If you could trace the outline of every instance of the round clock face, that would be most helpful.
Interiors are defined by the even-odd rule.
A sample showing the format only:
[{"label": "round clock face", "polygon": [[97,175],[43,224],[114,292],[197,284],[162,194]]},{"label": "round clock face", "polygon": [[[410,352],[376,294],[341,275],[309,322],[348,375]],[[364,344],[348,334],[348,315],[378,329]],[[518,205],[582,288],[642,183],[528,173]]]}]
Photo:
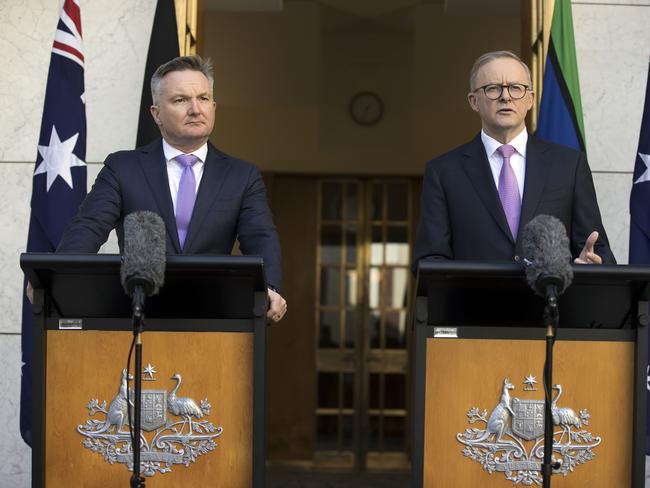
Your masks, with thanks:
[{"label": "round clock face", "polygon": [[354,122],[364,126],[371,126],[377,124],[382,118],[384,110],[384,105],[382,99],[376,94],[372,92],[359,92],[351,99],[349,108],[351,116]]}]

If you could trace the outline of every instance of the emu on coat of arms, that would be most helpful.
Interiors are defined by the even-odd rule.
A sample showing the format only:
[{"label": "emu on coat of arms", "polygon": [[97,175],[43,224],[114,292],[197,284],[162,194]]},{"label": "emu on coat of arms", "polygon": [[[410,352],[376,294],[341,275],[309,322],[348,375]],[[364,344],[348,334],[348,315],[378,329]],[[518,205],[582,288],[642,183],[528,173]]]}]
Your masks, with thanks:
[{"label": "emu on coat of arms", "polygon": [[[142,390],[141,399],[141,473],[146,476],[152,476],[158,472],[162,473],[171,472],[173,464],[181,464],[188,468],[200,456],[214,450],[217,446],[214,439],[222,434],[224,428],[215,426],[203,418],[210,414],[211,406],[207,398],[198,403],[191,398],[177,395],[183,378],[177,373],[171,377],[177,383],[171,391],[161,390]],[[133,471],[133,458],[132,439],[128,421],[129,409],[133,415],[133,391],[128,389],[128,381],[134,378],[123,369],[117,393],[107,408],[105,399],[100,405],[98,399],[91,399],[87,406],[90,416],[100,413],[104,414],[104,420],[90,419],[77,427],[77,431],[84,436],[83,446],[103,456],[109,464],[120,463],[126,464],[129,470]],[[155,369],[151,364],[145,368],[145,381],[155,381],[154,375]],[[154,432],[148,440],[144,432]]]},{"label": "emu on coat of arms", "polygon": [[[504,379],[499,402],[488,416],[487,410],[473,407],[467,413],[470,425],[482,421],[485,425],[485,429],[467,428],[464,433],[457,434],[456,439],[465,446],[462,452],[467,457],[480,463],[489,474],[496,472],[504,472],[506,479],[518,484],[529,486],[534,484],[542,485],[541,469],[544,451],[544,400],[511,398],[510,392],[514,387],[507,378]],[[553,453],[560,456],[561,466],[554,473],[566,476],[579,465],[590,461],[593,457],[592,449],[600,444],[602,439],[581,428],[589,423],[590,415],[586,409],[581,409],[578,415],[572,408],[557,406],[562,393],[562,386],[557,384],[552,387],[557,392],[552,401],[551,406],[553,423],[556,428],[553,435]],[[529,375],[524,382],[527,386],[524,391],[536,391],[532,386],[536,382],[533,376]]]}]

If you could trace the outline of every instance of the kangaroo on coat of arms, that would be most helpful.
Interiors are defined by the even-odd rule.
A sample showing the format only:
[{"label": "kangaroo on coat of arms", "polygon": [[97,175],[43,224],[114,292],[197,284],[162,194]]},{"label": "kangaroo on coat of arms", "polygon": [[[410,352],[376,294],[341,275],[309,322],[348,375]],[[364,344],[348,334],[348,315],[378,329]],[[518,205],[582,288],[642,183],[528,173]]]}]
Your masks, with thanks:
[{"label": "kangaroo on coat of arms", "polygon": [[509,391],[515,388],[506,377],[503,386],[500,401],[493,410],[487,422],[487,425],[484,434],[475,441],[482,441],[488,438],[494,433],[496,436],[496,442],[501,441],[502,437],[507,430],[509,431],[509,425],[510,415],[514,416],[514,412],[512,411]]},{"label": "kangaroo on coat of arms", "polygon": [[[499,401],[488,418],[486,410],[473,407],[467,412],[470,425],[482,421],[485,425],[485,429],[467,428],[464,433],[458,433],[455,438],[465,446],[462,452],[467,458],[477,461],[488,473],[503,472],[506,478],[516,484],[528,486],[542,484],[541,468],[544,451],[544,400],[511,398],[510,391],[515,389],[508,378],[504,378]],[[602,439],[581,428],[589,423],[590,416],[587,409],[581,409],[578,415],[572,408],[558,406],[558,401],[562,393],[562,386],[558,383],[552,387],[558,392],[551,401],[552,423],[560,429],[553,432],[553,453],[560,455],[560,466],[554,473],[566,476],[579,465],[590,461],[593,457],[592,449],[600,444]],[[527,391],[537,391],[531,387],[536,381],[530,374],[526,379]]]},{"label": "kangaroo on coat of arms", "polygon": [[[197,403],[193,398],[177,396],[182,380],[180,373],[176,373],[170,378],[177,383],[170,392],[163,390],[142,390],[141,399],[141,462],[140,472],[147,477],[158,473],[171,472],[173,464],[181,464],[188,468],[200,456],[213,451],[217,446],[214,439],[222,434],[223,430],[222,426],[216,427],[204,418],[210,414],[211,406],[206,398]],[[120,463],[126,464],[129,470],[133,471],[133,457],[132,440],[128,418],[129,413],[133,416],[133,391],[128,389],[128,381],[134,378],[124,369],[117,392],[107,409],[106,399],[100,404],[98,399],[91,399],[87,406],[90,416],[100,413],[104,413],[104,420],[88,419],[86,423],[78,426],[77,431],[84,436],[83,446],[103,456],[109,464]],[[155,368],[149,364],[144,372],[147,376],[144,381],[154,381]],[[150,440],[146,438],[144,432],[155,432]]]}]

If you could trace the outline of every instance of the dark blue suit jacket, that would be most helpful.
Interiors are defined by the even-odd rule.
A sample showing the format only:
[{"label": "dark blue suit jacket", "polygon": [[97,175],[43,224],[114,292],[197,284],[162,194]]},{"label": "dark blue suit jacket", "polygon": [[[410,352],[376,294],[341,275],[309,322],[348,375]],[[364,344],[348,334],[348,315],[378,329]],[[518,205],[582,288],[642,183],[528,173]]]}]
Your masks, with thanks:
[{"label": "dark blue suit jacket", "polygon": [[259,255],[263,257],[266,277],[269,285],[277,289],[281,287],[281,258],[279,241],[268,204],[265,186],[258,170],[251,164],[231,157],[223,153],[210,143],[184,248],[180,249],[161,138],[148,145],[134,150],[117,152],[108,156],[91,190],[82,204],[78,214],[67,227],[56,252],[75,253],[95,253],[106,240],[111,230],[116,229],[120,250],[123,250],[123,218],[133,211],[147,210],[160,214],[166,226],[166,249],[168,254],[231,254],[235,238],[239,239],[241,252],[248,255]]},{"label": "dark blue suit jacket", "polygon": [[414,269],[421,258],[437,258],[463,260],[506,261],[518,260],[521,253],[521,232],[526,224],[537,215],[544,214],[555,216],[565,225],[570,241],[573,258],[579,255],[589,234],[596,229],[600,235],[594,251],[607,263],[615,263],[601,219],[591,173],[584,154],[569,148],[541,140],[531,135],[527,142],[526,171],[518,238],[515,242],[508,225],[480,135],[471,141],[428,163],[424,177],[421,204],[421,216],[413,251]]}]

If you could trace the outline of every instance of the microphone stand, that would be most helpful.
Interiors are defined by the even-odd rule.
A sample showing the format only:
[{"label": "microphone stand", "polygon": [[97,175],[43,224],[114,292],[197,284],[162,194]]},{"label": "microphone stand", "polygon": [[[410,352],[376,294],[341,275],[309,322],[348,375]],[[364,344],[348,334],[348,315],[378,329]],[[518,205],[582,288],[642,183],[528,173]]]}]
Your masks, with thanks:
[{"label": "microphone stand", "polygon": [[145,478],[140,476],[140,459],[141,445],[140,441],[141,433],[141,382],[142,360],[142,348],[141,335],[143,330],[144,320],[144,294],[142,286],[135,286],[133,297],[133,314],[132,319],[133,333],[135,337],[135,374],[134,397],[133,441],[132,445],[133,453],[133,472],[130,481],[130,488],[145,488]]},{"label": "microphone stand", "polygon": [[545,285],[546,291],[546,303],[544,311],[544,321],[547,327],[546,336],[546,359],[544,369],[544,384],[545,404],[544,427],[544,454],[542,468],[543,484],[543,488],[551,488],[551,477],[553,469],[559,469],[561,463],[558,461],[552,462],[553,443],[554,445],[552,409],[551,404],[553,362],[553,348],[555,340],[555,335],[559,320],[559,313],[557,297],[557,285],[550,283]]}]

